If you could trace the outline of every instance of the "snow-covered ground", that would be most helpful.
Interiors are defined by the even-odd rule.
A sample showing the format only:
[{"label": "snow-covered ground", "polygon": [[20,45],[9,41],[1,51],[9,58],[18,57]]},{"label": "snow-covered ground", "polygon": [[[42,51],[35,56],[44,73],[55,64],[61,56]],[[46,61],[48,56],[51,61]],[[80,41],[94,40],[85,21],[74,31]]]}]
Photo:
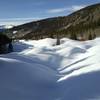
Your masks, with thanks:
[{"label": "snow-covered ground", "polygon": [[21,41],[14,44],[14,50],[15,52],[8,54],[4,55],[0,55],[0,100],[100,100],[100,86],[99,88],[100,80],[100,38],[98,38],[94,40],[82,42],[75,41],[64,38],[65,39],[61,39],[61,45],[57,46],[55,45],[57,40],[48,38],[46,39],[35,41],[36,40],[31,41],[27,41],[21,40]]}]

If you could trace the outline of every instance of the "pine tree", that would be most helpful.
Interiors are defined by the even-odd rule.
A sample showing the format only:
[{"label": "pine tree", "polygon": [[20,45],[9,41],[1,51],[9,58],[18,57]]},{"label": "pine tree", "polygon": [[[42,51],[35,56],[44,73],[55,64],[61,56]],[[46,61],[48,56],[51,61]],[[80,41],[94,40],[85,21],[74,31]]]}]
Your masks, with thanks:
[{"label": "pine tree", "polygon": [[96,38],[96,34],[94,32],[93,37],[94,40]]},{"label": "pine tree", "polygon": [[92,40],[93,38],[91,32],[88,37],[88,40]]},{"label": "pine tree", "polygon": [[77,37],[75,33],[72,33],[70,38],[74,40],[77,40]]},{"label": "pine tree", "polygon": [[60,39],[57,33],[57,40],[56,45],[60,45]]}]

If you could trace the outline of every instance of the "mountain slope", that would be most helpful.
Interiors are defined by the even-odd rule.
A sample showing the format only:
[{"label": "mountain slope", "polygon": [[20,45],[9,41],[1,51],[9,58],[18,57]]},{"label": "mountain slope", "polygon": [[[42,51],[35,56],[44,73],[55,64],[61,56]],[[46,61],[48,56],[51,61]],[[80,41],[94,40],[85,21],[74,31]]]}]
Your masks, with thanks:
[{"label": "mountain slope", "polygon": [[10,29],[14,27],[13,25],[0,25],[0,32],[2,32],[7,29]]},{"label": "mountain slope", "polygon": [[67,16],[61,17],[50,18],[42,20],[29,23],[27,23],[23,25],[18,26],[13,28],[11,31],[17,31],[16,35],[14,36],[17,38],[34,39],[38,39],[46,37],[57,37],[59,35],[61,37],[62,37],[66,36],[70,38],[72,34],[76,34],[78,38],[79,37],[82,36],[86,39],[88,38],[89,34],[93,34],[91,35],[97,34],[95,35],[100,36],[100,28],[99,30],[100,26],[100,4],[94,4],[96,5],[92,5],[82,9]]}]

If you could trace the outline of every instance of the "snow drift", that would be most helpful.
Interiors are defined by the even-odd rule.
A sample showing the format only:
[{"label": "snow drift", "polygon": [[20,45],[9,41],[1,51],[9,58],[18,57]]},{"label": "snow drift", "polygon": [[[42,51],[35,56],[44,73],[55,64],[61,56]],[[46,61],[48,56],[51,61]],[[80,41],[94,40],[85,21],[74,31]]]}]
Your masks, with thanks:
[{"label": "snow drift", "polygon": [[5,55],[0,55],[0,99],[3,100],[100,100],[100,90],[99,86],[100,80],[100,52],[99,54],[100,48],[100,38],[98,38],[94,40],[82,42],[75,41],[64,38],[65,39],[61,39],[61,45],[57,46],[55,45],[57,40],[48,38],[46,39],[35,41],[36,40],[30,41],[26,41],[22,40],[18,42],[14,43],[14,46],[15,52]]}]

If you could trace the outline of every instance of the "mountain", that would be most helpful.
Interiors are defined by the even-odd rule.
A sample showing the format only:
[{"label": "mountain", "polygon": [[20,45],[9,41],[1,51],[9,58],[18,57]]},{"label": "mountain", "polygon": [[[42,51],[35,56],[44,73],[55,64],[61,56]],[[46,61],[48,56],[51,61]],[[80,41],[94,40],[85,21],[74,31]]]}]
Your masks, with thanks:
[{"label": "mountain", "polygon": [[14,27],[14,25],[2,25],[1,24],[0,29],[9,29]]},{"label": "mountain", "polygon": [[14,27],[13,25],[0,25],[0,32],[2,32],[8,29],[10,29]]},{"label": "mountain", "polygon": [[68,37],[73,39],[76,35],[77,38],[81,38],[88,39],[90,37],[91,40],[91,37],[100,36],[100,3],[92,5],[91,5],[87,7],[73,13],[67,16],[58,17],[50,18],[42,20],[32,22],[21,25],[14,27],[9,31],[13,32],[16,31],[16,35],[15,33],[14,36],[15,38],[28,39],[38,39],[48,37],[53,37],[51,38],[60,37]]}]

